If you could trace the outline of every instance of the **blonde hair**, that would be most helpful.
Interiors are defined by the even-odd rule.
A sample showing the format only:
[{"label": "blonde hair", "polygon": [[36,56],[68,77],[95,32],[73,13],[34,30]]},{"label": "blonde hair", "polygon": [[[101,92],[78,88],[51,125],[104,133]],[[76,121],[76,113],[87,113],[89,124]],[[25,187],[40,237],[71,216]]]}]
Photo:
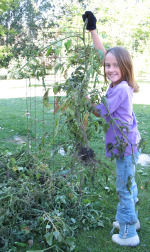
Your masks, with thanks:
[{"label": "blonde hair", "polygon": [[[138,92],[139,91],[139,87],[135,80],[134,73],[133,64],[132,59],[129,53],[125,48],[121,47],[117,46],[119,47],[115,47],[108,49],[105,55],[105,56],[109,53],[112,53],[115,57],[117,61],[119,67],[122,75],[121,79],[118,81],[120,82],[124,80],[125,81],[127,81],[128,85],[133,88],[134,92]],[[107,77],[105,71],[105,57],[104,59],[104,78],[106,83],[108,82]]]}]

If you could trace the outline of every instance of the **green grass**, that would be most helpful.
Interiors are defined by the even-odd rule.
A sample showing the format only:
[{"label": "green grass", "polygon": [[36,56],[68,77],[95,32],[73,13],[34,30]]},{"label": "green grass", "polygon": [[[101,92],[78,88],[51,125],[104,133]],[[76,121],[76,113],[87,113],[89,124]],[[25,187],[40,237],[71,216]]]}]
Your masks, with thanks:
[{"label": "green grass", "polygon": [[0,116],[0,132],[1,130],[0,139],[0,146],[1,150],[5,150],[7,149],[11,151],[14,151],[16,147],[16,144],[14,138],[18,135],[24,138],[26,138],[27,132],[27,126],[25,112],[26,114],[26,104],[25,99],[9,99],[5,100],[1,99],[0,102],[1,111]]},{"label": "green grass", "polygon": [[144,152],[149,154],[150,152],[150,106],[148,105],[134,105],[134,109],[138,123],[138,128],[140,132],[142,138],[145,138],[146,142],[146,147],[144,151]]},{"label": "green grass", "polygon": [[[116,177],[115,170],[115,163],[105,158],[104,141],[104,134],[95,133],[90,142],[90,146],[95,152],[98,158],[108,166],[106,167],[103,165],[97,165],[97,176],[95,180],[95,186],[93,190],[96,196],[87,199],[94,204],[95,208],[101,212],[104,223],[104,227],[93,228],[88,231],[88,227],[84,230],[79,231],[76,237],[76,252],[102,252],[139,251],[145,252],[150,251],[150,217],[149,213],[150,205],[149,197],[150,185],[149,181],[150,179],[150,172],[149,174],[150,165],[143,167],[138,164],[136,179],[138,184],[140,204],[139,205],[139,217],[141,224],[141,228],[139,235],[141,242],[139,246],[135,248],[128,248],[120,247],[112,243],[110,232],[112,228],[112,223],[115,217],[118,200],[115,190],[115,181]],[[54,115],[50,110],[53,109],[53,106],[44,109],[44,119],[43,116],[43,109],[42,98],[37,98],[36,102],[33,97],[30,102],[23,98],[16,99],[1,99],[0,102],[1,109],[0,120],[0,146],[1,152],[9,151],[14,152],[18,146],[18,142],[15,142],[15,137],[17,136],[21,137],[24,141],[27,141],[27,124],[28,126],[28,134],[34,138],[32,139],[37,139],[37,152],[39,149],[38,143],[41,139],[41,136],[45,131],[53,134],[54,128],[54,121],[53,123]],[[150,105],[134,105],[134,109],[138,122],[138,126],[141,136],[145,138],[146,142],[144,153],[150,154]],[[61,132],[56,144],[59,146],[67,140],[67,136]],[[57,158],[61,166],[64,160],[60,155]],[[30,117],[27,118],[27,112],[30,111]],[[34,247],[39,250],[38,243]],[[45,144],[46,146],[50,138],[47,139]],[[17,251],[23,251],[22,249]]]},{"label": "green grass", "polygon": [[[47,133],[52,140],[54,132],[55,123],[56,115],[54,118],[53,109],[53,98],[50,99],[49,106],[48,108],[43,106],[42,98],[14,98],[12,99],[1,99],[0,102],[1,111],[0,116],[0,148],[3,152],[3,150],[15,151],[15,150],[18,145],[17,141],[15,141],[15,137],[18,136],[26,142],[32,139],[32,145],[34,146],[33,142],[37,143],[37,147],[43,135],[43,134]],[[59,137],[62,142],[67,138],[61,134]],[[47,142],[50,141],[49,137]],[[46,145],[46,141],[44,144]]]}]

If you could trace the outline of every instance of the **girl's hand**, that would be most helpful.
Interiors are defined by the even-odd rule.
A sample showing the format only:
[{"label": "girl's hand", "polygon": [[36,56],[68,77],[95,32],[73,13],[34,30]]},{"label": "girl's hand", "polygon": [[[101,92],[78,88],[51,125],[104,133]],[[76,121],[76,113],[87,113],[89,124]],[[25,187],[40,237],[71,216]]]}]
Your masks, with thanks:
[{"label": "girl's hand", "polygon": [[90,11],[86,11],[85,14],[82,15],[82,16],[84,23],[87,18],[88,20],[88,21],[86,29],[89,30],[95,30],[96,28],[96,22],[97,22],[96,18],[92,12]]}]

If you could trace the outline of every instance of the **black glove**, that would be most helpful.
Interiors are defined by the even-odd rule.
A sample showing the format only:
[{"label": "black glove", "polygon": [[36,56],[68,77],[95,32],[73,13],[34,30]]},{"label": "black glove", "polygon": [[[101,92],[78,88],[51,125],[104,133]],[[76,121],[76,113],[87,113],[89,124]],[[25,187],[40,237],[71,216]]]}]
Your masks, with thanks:
[{"label": "black glove", "polygon": [[96,28],[96,22],[97,22],[96,18],[92,12],[90,11],[86,11],[85,14],[82,15],[82,16],[84,23],[87,18],[88,20],[88,21],[86,29],[89,30],[95,30]]}]

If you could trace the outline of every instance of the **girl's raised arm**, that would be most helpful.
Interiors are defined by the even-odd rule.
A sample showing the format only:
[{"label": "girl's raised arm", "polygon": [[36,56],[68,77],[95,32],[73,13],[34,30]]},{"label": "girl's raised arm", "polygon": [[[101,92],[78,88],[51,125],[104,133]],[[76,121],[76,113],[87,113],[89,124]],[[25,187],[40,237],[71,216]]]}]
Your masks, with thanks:
[{"label": "girl's raised arm", "polygon": [[90,11],[86,11],[84,15],[82,15],[82,16],[84,23],[87,18],[88,20],[86,29],[89,30],[89,31],[91,34],[93,41],[95,49],[101,49],[99,50],[103,51],[104,55],[106,52],[106,50],[101,41],[96,31],[96,22],[97,22],[96,18],[92,12]]},{"label": "girl's raised arm", "polygon": [[93,41],[95,49],[99,49],[103,51],[103,52],[105,56],[106,50],[99,37],[96,31],[97,30],[90,30],[90,31]]}]

